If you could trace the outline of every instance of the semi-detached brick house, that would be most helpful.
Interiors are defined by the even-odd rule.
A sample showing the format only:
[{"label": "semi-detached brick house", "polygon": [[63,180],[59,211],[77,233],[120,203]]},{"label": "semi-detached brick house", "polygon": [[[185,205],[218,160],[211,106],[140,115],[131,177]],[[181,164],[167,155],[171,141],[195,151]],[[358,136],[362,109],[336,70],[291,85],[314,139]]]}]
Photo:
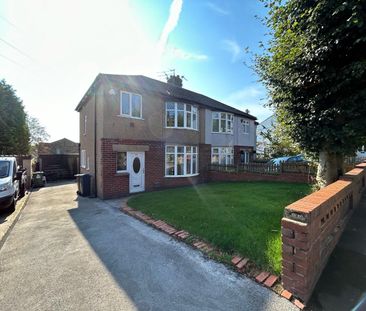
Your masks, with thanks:
[{"label": "semi-detached brick house", "polygon": [[82,173],[89,173],[92,177],[92,192],[102,199],[127,195],[131,193],[199,183],[207,181],[207,169],[210,163],[233,164],[250,161],[255,155],[256,135],[256,117],[200,94],[185,89],[179,86],[152,79],[144,76],[99,74],[94,81],[76,108],[80,115],[80,164]]}]

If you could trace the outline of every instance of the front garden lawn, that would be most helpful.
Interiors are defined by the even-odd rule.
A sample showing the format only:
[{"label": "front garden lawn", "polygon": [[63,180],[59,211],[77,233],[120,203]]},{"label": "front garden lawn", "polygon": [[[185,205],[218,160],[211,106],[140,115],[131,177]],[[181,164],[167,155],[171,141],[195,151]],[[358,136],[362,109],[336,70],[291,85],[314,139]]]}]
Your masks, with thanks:
[{"label": "front garden lawn", "polygon": [[133,197],[128,201],[128,205],[154,218],[163,220],[179,229],[183,229],[211,243],[229,254],[239,253],[249,258],[262,268],[267,269],[277,274],[281,273],[281,242],[280,221],[283,215],[284,207],[309,193],[311,189],[309,185],[277,182],[234,182],[230,183],[212,183],[189,187],[179,188],[141,194]]}]

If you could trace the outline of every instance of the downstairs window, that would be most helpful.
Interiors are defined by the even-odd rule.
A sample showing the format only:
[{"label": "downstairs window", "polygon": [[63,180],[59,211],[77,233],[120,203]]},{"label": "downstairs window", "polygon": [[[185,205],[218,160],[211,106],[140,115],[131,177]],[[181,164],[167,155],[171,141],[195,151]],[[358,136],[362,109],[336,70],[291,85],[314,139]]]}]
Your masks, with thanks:
[{"label": "downstairs window", "polygon": [[173,177],[192,176],[198,174],[198,147],[194,146],[185,146],[171,145],[167,145],[165,151],[165,176],[169,177]]}]

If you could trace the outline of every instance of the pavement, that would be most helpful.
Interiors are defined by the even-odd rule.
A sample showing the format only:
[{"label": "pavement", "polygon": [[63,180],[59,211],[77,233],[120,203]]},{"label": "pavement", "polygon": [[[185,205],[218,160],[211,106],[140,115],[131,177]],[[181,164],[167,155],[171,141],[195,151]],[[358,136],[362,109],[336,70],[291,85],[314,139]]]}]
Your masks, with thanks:
[{"label": "pavement", "polygon": [[0,213],[0,247],[2,246],[6,239],[13,226],[14,226],[19,217],[22,210],[25,206],[27,202],[29,196],[29,192],[27,192],[24,197],[18,199],[15,208],[15,210],[11,212],[7,210],[1,210]]},{"label": "pavement", "polygon": [[340,240],[332,254],[326,267],[323,272],[321,277],[318,282],[308,306],[308,310],[341,311],[345,310],[366,311],[366,195],[361,200],[359,207],[356,209],[342,235]]},{"label": "pavement", "polygon": [[121,200],[102,201],[98,199],[81,198],[76,196],[76,186],[73,182],[65,184],[51,184],[32,193],[25,209],[0,250],[0,310],[7,310],[191,310],[298,310],[291,303],[247,278],[239,276],[222,264],[207,259],[198,251],[118,211]]}]

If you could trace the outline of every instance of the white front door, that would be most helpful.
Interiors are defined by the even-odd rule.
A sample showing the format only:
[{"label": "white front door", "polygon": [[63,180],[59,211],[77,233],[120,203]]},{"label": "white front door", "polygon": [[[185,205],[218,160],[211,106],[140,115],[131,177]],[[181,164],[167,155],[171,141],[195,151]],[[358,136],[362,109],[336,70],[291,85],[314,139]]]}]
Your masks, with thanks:
[{"label": "white front door", "polygon": [[128,152],[127,154],[127,158],[129,177],[129,189],[130,193],[145,191],[145,169],[144,152]]}]

